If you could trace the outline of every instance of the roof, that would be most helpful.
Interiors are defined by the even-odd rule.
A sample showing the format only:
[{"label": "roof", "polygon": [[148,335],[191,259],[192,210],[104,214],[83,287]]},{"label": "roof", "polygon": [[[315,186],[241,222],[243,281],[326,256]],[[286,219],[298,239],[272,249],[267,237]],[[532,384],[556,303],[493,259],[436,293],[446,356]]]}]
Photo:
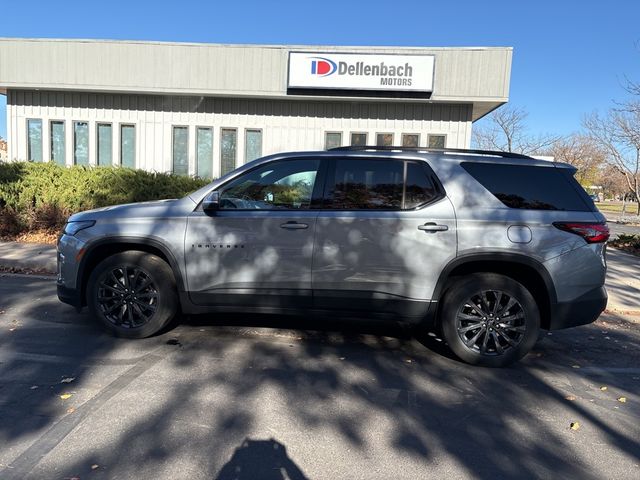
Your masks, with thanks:
[{"label": "roof", "polygon": [[[425,47],[245,45],[98,40],[0,38],[0,92],[12,89],[69,90],[153,94],[243,97],[318,100],[343,100],[399,102],[464,103],[473,105],[473,120],[477,119],[508,101],[512,51],[511,47]],[[288,52],[301,51],[315,53],[431,54],[435,56],[434,91],[429,99],[349,97],[293,95],[287,93]]]}]

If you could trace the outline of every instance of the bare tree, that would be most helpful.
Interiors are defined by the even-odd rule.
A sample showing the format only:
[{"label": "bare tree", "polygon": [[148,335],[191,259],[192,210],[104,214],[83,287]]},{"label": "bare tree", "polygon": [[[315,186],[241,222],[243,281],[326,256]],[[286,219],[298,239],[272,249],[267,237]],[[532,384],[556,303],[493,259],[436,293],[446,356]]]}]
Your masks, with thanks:
[{"label": "bare tree", "polygon": [[[636,199],[640,199],[640,106],[638,101],[629,101],[620,108],[611,109],[605,117],[601,116],[596,112],[585,118],[583,124],[591,137],[606,153],[607,161],[625,178],[629,191],[635,193]],[[636,213],[640,216],[640,201]]]},{"label": "bare tree", "polygon": [[489,125],[476,128],[473,133],[473,142],[475,146],[482,149],[503,151],[526,154],[541,154],[552,146],[560,137],[549,135],[534,135],[529,132],[526,123],[528,114],[525,110],[509,106],[504,106],[491,113],[489,117]]},{"label": "bare tree", "polygon": [[575,176],[579,183],[585,187],[601,183],[602,170],[606,160],[606,152],[591,137],[579,134],[573,134],[557,141],[544,153],[553,157],[555,161],[567,163],[576,167],[577,171]]}]

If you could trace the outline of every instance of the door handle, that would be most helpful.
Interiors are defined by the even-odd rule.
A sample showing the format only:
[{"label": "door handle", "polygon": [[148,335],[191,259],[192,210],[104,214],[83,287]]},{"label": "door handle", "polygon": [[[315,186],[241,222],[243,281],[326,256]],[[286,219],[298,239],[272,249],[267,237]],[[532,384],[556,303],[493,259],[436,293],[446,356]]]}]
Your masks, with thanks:
[{"label": "door handle", "polygon": [[304,223],[300,223],[293,221],[289,221],[291,222],[287,222],[280,225],[281,228],[293,230],[306,229],[308,228],[308,224]]},{"label": "door handle", "polygon": [[431,222],[430,222],[423,225],[418,226],[418,229],[423,231],[430,232],[436,232],[445,231],[449,230],[447,225],[441,225]]}]

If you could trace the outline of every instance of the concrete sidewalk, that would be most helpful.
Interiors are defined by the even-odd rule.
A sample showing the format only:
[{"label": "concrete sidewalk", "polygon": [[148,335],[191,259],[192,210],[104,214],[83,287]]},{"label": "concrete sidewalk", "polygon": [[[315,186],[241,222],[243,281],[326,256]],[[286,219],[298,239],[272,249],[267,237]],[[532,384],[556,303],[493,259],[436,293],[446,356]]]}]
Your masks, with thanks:
[{"label": "concrete sidewalk", "polygon": [[[609,296],[608,311],[621,313],[640,314],[640,258],[610,247],[607,254],[608,270],[606,285]],[[0,267],[15,269],[27,269],[42,273],[56,273],[56,246],[15,242],[0,242]]]},{"label": "concrete sidewalk", "polygon": [[25,269],[37,271],[39,273],[56,273],[56,247],[52,245],[17,242],[0,242],[0,267],[12,269]]}]

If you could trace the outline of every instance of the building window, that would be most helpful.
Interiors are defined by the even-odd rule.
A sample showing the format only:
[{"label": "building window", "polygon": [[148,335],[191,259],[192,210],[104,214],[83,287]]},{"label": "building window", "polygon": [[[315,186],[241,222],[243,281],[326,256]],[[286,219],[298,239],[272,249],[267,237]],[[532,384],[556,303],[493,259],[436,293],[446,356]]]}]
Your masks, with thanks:
[{"label": "building window", "polygon": [[415,148],[419,147],[419,135],[417,134],[403,134],[402,137],[402,146],[404,147]]},{"label": "building window", "polygon": [[247,129],[245,132],[245,161],[248,162],[258,158],[262,156],[262,131],[258,129]]},{"label": "building window", "polygon": [[177,175],[188,175],[189,171],[188,150],[188,127],[184,126],[173,126],[173,173]]},{"label": "building window", "polygon": [[120,152],[121,166],[131,168],[135,168],[136,159],[135,150],[135,144],[136,138],[135,125],[120,125]]},{"label": "building window", "polygon": [[378,133],[376,137],[376,146],[392,146],[393,144],[393,134],[389,133]]},{"label": "building window", "polygon": [[237,133],[237,129],[225,128],[221,129],[221,176],[232,171],[236,168]]},{"label": "building window", "polygon": [[99,123],[97,126],[97,165],[102,166],[108,166],[113,164],[113,139],[112,124],[106,123]]},{"label": "building window", "polygon": [[38,119],[27,119],[28,141],[28,161],[42,162],[42,120]]},{"label": "building window", "polygon": [[64,121],[50,121],[50,141],[51,161],[52,161],[60,165],[65,165],[66,161],[65,156],[65,126]]},{"label": "building window", "polygon": [[428,147],[431,148],[438,148],[442,149],[445,148],[446,144],[446,135],[428,135]]},{"label": "building window", "polygon": [[89,127],[87,122],[81,122],[77,121],[73,122],[74,128],[74,164],[79,165],[89,165]]},{"label": "building window", "polygon": [[196,150],[197,175],[202,178],[213,178],[213,129],[206,127],[198,127],[197,130],[196,141],[197,145]]},{"label": "building window", "polygon": [[366,146],[367,142],[367,133],[351,133],[351,145],[354,146]]},{"label": "building window", "polygon": [[336,148],[342,145],[342,132],[325,132],[325,149],[328,150],[332,148]]}]

